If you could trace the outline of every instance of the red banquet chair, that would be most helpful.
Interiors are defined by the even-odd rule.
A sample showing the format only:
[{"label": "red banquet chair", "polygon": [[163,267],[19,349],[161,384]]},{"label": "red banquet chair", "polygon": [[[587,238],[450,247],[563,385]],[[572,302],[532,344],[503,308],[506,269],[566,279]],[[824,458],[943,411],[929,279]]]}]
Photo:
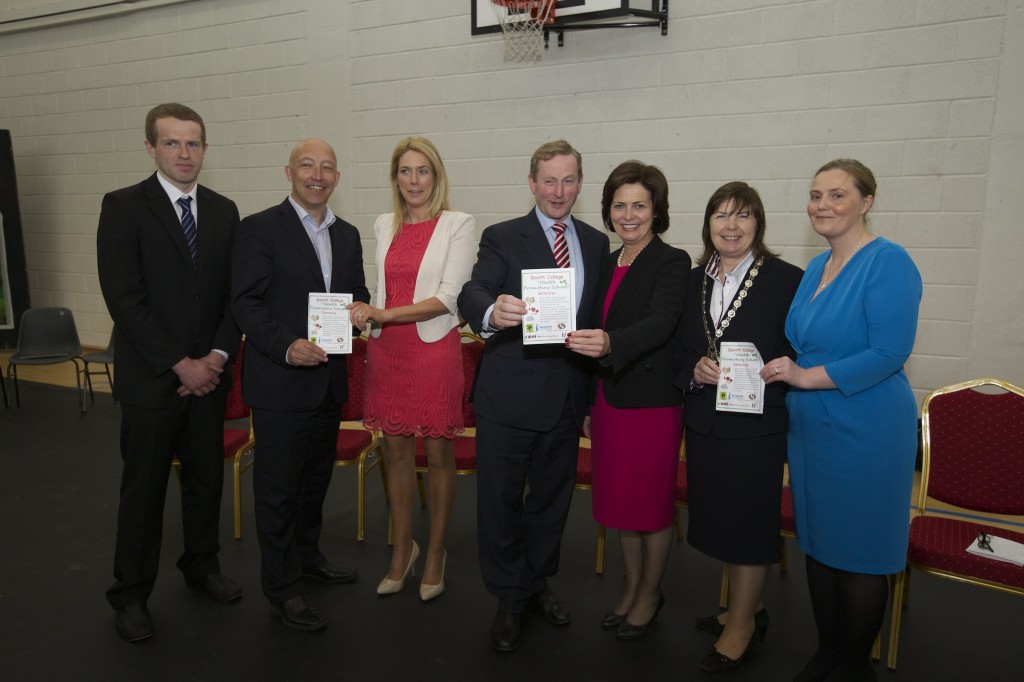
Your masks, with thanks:
[{"label": "red banquet chair", "polygon": [[[476,473],[477,460],[475,430],[475,416],[470,399],[475,372],[484,348],[483,339],[470,332],[460,332],[462,368],[464,383],[462,401],[462,409],[463,423],[466,430],[453,439],[453,447],[456,471],[456,475],[470,475]],[[417,437],[415,447],[415,465],[421,508],[426,507],[426,500],[423,479],[423,475],[428,472],[426,453],[422,437]],[[391,544],[391,530],[389,517],[388,543]]]},{"label": "red banquet chair", "polygon": [[[786,538],[795,538],[795,524],[794,509],[791,486],[785,484],[782,489],[781,499],[780,538],[781,549],[780,560],[780,573],[786,573],[788,568]],[[728,607],[729,583],[729,564],[723,564],[723,568],[720,589],[720,607],[724,609]],[[873,654],[874,658],[878,659],[877,651],[878,641],[876,640],[876,649]]]},{"label": "red banquet chair", "polygon": [[[578,453],[575,482],[575,490],[592,490],[592,459],[591,442],[589,438],[581,437]],[[595,571],[598,575],[602,575],[604,568],[604,559],[606,536],[606,529],[603,525],[597,524],[597,537]]]},{"label": "red banquet chair", "polygon": [[[241,492],[240,476],[252,466],[255,446],[249,406],[242,397],[241,378],[244,338],[240,344],[236,360],[232,367],[232,386],[228,394],[223,435],[223,455],[225,464],[232,466],[234,537],[237,540],[241,538]],[[230,426],[229,422],[247,418],[248,422],[247,427]],[[180,480],[180,462],[176,454],[171,461]]]},{"label": "red banquet chair", "polygon": [[[982,532],[1024,544],[1024,534],[987,524],[942,515],[942,511],[927,508],[930,499],[974,513],[1024,516],[1024,390],[998,379],[984,378],[965,382],[934,390],[925,398],[922,408],[923,463],[918,504],[910,525],[908,566],[895,576],[888,661],[889,669],[895,670],[902,612],[907,594],[911,568],[960,582],[1024,596],[1024,570],[1014,564],[972,555],[965,550]],[[988,388],[988,392],[977,391],[981,387]]]},{"label": "red banquet chair", "polygon": [[[685,461],[685,439],[681,444],[675,491],[674,496],[675,504],[673,525],[677,541],[683,539],[682,525],[679,510],[688,507],[686,466]],[[592,486],[591,440],[586,438],[581,438],[577,466],[575,489],[581,490],[590,490]],[[598,523],[596,574],[603,574],[606,539],[606,528]]]},{"label": "red banquet chair", "polygon": [[365,533],[365,477],[380,464],[382,480],[384,476],[383,462],[383,446],[379,433],[365,429],[362,423],[364,412],[367,341],[358,337],[353,339],[352,352],[347,359],[346,365],[348,384],[348,399],[342,406],[341,422],[337,436],[335,456],[335,466],[357,465],[357,539],[363,541]]},{"label": "red banquet chair", "polygon": [[[462,414],[465,431],[455,437],[453,444],[456,471],[458,475],[475,474],[476,468],[475,415],[470,400],[473,378],[483,350],[484,344],[481,338],[469,332],[461,332],[461,349],[464,384],[462,400]],[[427,460],[422,438],[417,437],[416,441],[415,462],[418,477],[422,489],[422,474],[427,473]],[[423,498],[421,488],[421,503]]]}]

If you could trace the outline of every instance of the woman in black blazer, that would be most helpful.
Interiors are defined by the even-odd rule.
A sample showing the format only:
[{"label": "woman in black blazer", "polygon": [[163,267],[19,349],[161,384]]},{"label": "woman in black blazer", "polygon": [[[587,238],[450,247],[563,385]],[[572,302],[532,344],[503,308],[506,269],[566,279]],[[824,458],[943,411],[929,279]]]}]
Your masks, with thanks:
[{"label": "woman in black blazer", "polygon": [[742,182],[731,182],[719,188],[707,202],[702,232],[704,250],[689,278],[689,292],[682,319],[680,374],[675,385],[687,390],[685,402],[689,524],[688,541],[698,550],[730,564],[730,609],[725,613],[696,620],[697,627],[720,636],[699,665],[704,670],[714,672],[732,669],[741,663],[756,632],[763,641],[769,618],[760,599],[768,566],[780,560],[780,505],[788,423],[784,382],[772,383],[765,389],[762,414],[716,410],[716,387],[721,373],[718,354],[724,341],[754,343],[764,363],[778,357],[795,355],[783,332],[787,311],[801,279],[802,270],[779,259],[764,245],[765,217],[763,204],[756,190]]},{"label": "woman in black blazer", "polygon": [[591,400],[593,409],[583,428],[593,441],[593,514],[599,524],[619,529],[625,574],[624,590],[616,606],[602,619],[602,627],[627,640],[644,636],[664,602],[660,585],[671,547],[675,486],[682,426],[682,391],[673,385],[673,339],[683,310],[690,259],[685,252],[667,245],[657,235],[669,228],[668,183],[659,168],[630,160],[617,167],[605,182],[602,199],[602,215],[605,225],[619,236],[624,246],[609,255],[602,267],[597,309],[593,318],[603,320],[603,329],[573,331],[565,343],[572,350],[598,359],[599,375]]}]

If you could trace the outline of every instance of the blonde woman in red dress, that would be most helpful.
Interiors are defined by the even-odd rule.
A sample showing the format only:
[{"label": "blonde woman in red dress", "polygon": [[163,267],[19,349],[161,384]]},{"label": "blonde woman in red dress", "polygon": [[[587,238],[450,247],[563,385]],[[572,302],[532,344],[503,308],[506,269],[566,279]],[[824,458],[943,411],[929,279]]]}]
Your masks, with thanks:
[{"label": "blonde woman in red dress", "polygon": [[416,495],[415,460],[416,438],[422,437],[427,458],[430,520],[425,562],[419,590],[422,601],[429,601],[444,592],[445,539],[454,499],[456,480],[452,438],[463,429],[462,414],[463,379],[457,298],[473,267],[476,245],[474,217],[450,210],[446,170],[435,146],[423,137],[408,137],[399,142],[391,157],[390,172],[394,211],[378,217],[375,223],[377,284],[373,306],[359,302],[350,306],[354,324],[361,330],[373,324],[367,357],[366,427],[383,431],[394,547],[389,570],[376,589],[381,596],[401,592],[410,574],[414,574],[420,548],[412,536],[412,513]]}]

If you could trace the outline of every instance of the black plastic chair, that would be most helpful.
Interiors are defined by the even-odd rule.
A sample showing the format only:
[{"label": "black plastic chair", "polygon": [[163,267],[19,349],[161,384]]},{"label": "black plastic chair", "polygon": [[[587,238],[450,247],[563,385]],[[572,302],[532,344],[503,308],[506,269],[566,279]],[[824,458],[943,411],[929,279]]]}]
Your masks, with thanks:
[{"label": "black plastic chair", "polygon": [[[91,401],[94,402],[93,388],[91,378],[93,374],[105,374],[112,393],[114,388],[114,381],[109,367],[114,363],[114,330],[112,329],[108,345],[105,350],[86,354],[82,357],[85,367],[85,376]],[[103,364],[103,370],[90,370],[90,363]]]},{"label": "black plastic chair", "polygon": [[20,408],[20,395],[17,372],[18,365],[49,365],[72,361],[75,368],[81,411],[86,412],[85,389],[82,379],[85,370],[84,361],[81,357],[81,346],[71,309],[54,307],[53,308],[35,308],[27,310],[23,313],[20,323],[17,348],[8,361],[7,376],[8,383],[12,383],[16,403]]}]

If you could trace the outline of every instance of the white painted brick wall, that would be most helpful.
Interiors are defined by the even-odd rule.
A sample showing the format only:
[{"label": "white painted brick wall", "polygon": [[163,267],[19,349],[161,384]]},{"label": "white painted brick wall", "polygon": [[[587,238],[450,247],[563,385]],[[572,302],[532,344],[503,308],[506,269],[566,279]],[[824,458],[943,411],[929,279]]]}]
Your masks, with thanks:
[{"label": "white painted brick wall", "polygon": [[[1004,31],[1017,2],[968,0],[675,0],[668,37],[651,28],[567,33],[563,49],[552,44],[539,64],[505,64],[499,36],[470,36],[468,0],[350,0],[346,2],[209,0],[119,18],[5,36],[0,45],[0,126],[13,130],[32,296],[35,305],[63,303],[74,308],[84,342],[103,347],[110,329],[95,276],[95,225],[102,193],[141,180],[154,167],[143,149],[142,117],[156,103],[176,99],[194,106],[206,118],[210,145],[202,182],[236,199],[243,216],[280,201],[289,189],[281,170],[292,142],[306,135],[326,135],[339,152],[343,178],[333,208],[363,232],[368,281],[374,282],[372,222],[390,206],[386,164],[395,141],[408,134],[426,134],[439,146],[448,167],[455,207],[475,213],[481,230],[492,222],[524,213],[532,203],[524,181],[530,153],[540,142],[564,136],[583,151],[586,182],[577,209],[582,218],[598,225],[600,189],[608,170],[629,157],[659,164],[670,180],[673,219],[667,240],[696,252],[705,198],[722,182],[741,178],[760,188],[769,212],[769,243],[800,266],[825,246],[808,227],[804,207],[812,171],[830,158],[853,155],[871,166],[881,182],[872,227],[908,247],[926,280],[918,343],[908,369],[916,393],[967,378],[985,232],[986,201],[1007,180],[989,177],[990,156],[999,147],[992,135],[1006,64]],[[1024,366],[1017,365],[1006,378],[1024,384]]]}]

